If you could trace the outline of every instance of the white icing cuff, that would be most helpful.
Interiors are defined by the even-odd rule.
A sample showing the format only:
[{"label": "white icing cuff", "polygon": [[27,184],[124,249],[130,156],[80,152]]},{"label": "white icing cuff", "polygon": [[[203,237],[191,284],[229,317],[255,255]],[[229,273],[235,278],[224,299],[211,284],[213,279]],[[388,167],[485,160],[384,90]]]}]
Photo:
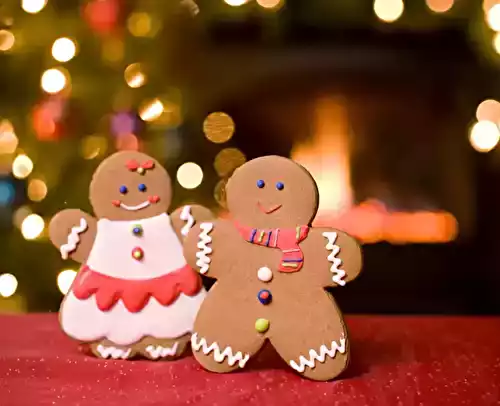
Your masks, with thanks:
[{"label": "white icing cuff", "polygon": [[200,269],[200,273],[205,274],[208,272],[211,259],[207,256],[212,253],[212,249],[208,245],[212,242],[212,238],[209,235],[213,228],[213,223],[201,223],[200,227],[202,231],[199,236],[200,239],[197,245],[199,250],[196,254],[197,260],[196,264]]},{"label": "white icing cuff", "polygon": [[88,225],[85,219],[81,217],[80,222],[80,226],[76,226],[72,227],[70,234],[68,236],[67,243],[61,246],[60,249],[61,256],[64,260],[68,259],[70,253],[76,250],[78,243],[79,245],[80,239],[79,235],[88,229]]},{"label": "white icing cuff", "polygon": [[229,366],[233,366],[238,362],[239,367],[243,368],[250,358],[249,354],[244,354],[239,351],[233,354],[233,350],[229,345],[221,352],[220,348],[216,342],[213,342],[209,347],[205,338],[198,339],[197,333],[194,333],[191,338],[191,342],[192,348],[196,351],[202,350],[203,354],[207,355],[213,352],[213,357],[216,362],[221,363],[227,358],[227,362]]},{"label": "white icing cuff", "polygon": [[175,342],[173,346],[171,347],[165,347],[158,345],[157,346],[149,345],[146,349],[146,350],[151,357],[151,358],[155,359],[162,358],[169,356],[175,356],[178,348],[178,342]]},{"label": "white icing cuff", "polygon": [[342,264],[342,260],[336,257],[340,251],[340,247],[335,244],[337,237],[337,232],[323,232],[322,235],[328,239],[326,247],[327,250],[331,250],[331,252],[327,258],[332,264],[330,270],[333,274],[332,279],[335,283],[341,286],[345,286],[346,283],[343,279],[346,275],[345,271],[339,268]]},{"label": "white icing cuff", "polygon": [[292,368],[300,373],[304,372],[306,367],[313,369],[315,366],[316,361],[323,363],[325,362],[327,356],[333,359],[337,352],[344,354],[346,351],[346,339],[344,338],[339,339],[340,345],[336,341],[332,341],[329,349],[326,345],[322,345],[319,349],[319,353],[312,349],[309,352],[309,357],[307,358],[301,355],[299,358],[299,362],[298,364],[293,360],[289,363]]},{"label": "white icing cuff", "polygon": [[110,346],[109,347],[99,344],[97,347],[97,351],[100,355],[103,358],[122,359],[126,359],[130,356],[131,352],[131,349],[123,349]]},{"label": "white icing cuff", "polygon": [[191,206],[187,205],[188,206],[184,206],[180,214],[180,219],[184,221],[186,221],[186,223],[181,230],[181,234],[185,237],[189,232],[195,222],[195,220],[191,212]]}]

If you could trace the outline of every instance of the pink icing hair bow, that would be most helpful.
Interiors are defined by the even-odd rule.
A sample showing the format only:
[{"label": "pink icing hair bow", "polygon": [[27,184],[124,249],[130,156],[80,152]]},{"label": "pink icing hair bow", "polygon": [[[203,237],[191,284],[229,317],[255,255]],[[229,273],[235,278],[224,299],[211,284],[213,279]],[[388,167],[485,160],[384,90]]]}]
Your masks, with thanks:
[{"label": "pink icing hair bow", "polygon": [[151,159],[145,162],[141,165],[135,160],[130,160],[126,163],[126,167],[131,171],[137,171],[140,169],[142,171],[154,168],[154,163]]}]

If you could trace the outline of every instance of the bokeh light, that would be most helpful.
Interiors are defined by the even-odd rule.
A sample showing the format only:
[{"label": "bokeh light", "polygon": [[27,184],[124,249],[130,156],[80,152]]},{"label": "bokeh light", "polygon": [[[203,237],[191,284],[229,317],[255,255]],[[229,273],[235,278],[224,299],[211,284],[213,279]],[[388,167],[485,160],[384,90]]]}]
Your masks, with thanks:
[{"label": "bokeh light", "polygon": [[376,15],[379,19],[385,22],[394,22],[402,16],[404,9],[404,4],[402,0],[375,0],[374,3],[373,8]]},{"label": "bokeh light", "polygon": [[487,11],[486,20],[490,28],[495,31],[500,31],[500,4],[496,4]]},{"label": "bokeh light", "polygon": [[248,0],[224,0],[225,3],[231,6],[236,6],[234,7],[241,6],[247,3]]},{"label": "bokeh light", "polygon": [[12,125],[8,120],[2,120],[0,123],[0,154],[11,154],[15,152],[17,148],[19,142]]},{"label": "bokeh light", "polygon": [[14,46],[15,42],[15,37],[14,35],[11,31],[3,29],[1,30],[0,31],[0,51],[7,51],[11,49]]},{"label": "bokeh light", "polygon": [[24,220],[28,216],[32,213],[31,209],[27,206],[21,206],[14,212],[13,217],[13,222],[14,226],[20,229]]},{"label": "bokeh light", "polygon": [[183,188],[188,189],[194,189],[200,185],[203,179],[203,172],[200,166],[195,163],[191,162],[186,162],[179,167],[177,171],[177,181]]},{"label": "bokeh light", "polygon": [[493,45],[494,49],[497,54],[500,54],[500,33],[496,33],[494,36],[493,41]]},{"label": "bokeh light", "polygon": [[238,167],[242,165],[246,162],[246,158],[242,151],[236,148],[225,148],[218,153],[215,158],[214,163],[214,167],[216,171],[220,177],[224,177],[229,175]]},{"label": "bokeh light", "polygon": [[29,181],[27,193],[28,193],[28,197],[31,201],[38,202],[42,201],[46,196],[48,191],[47,185],[46,184],[43,180],[39,179],[33,179]]},{"label": "bokeh light", "polygon": [[18,283],[17,279],[14,275],[7,273],[0,275],[0,296],[6,298],[10,297],[15,294],[16,291],[18,287]]},{"label": "bokeh light", "polygon": [[21,232],[23,236],[26,240],[33,240],[39,237],[43,231],[45,227],[45,223],[42,217],[36,214],[30,214],[22,221],[21,228]]},{"label": "bokeh light", "polygon": [[214,198],[219,205],[223,208],[226,208],[226,192],[225,188],[226,186],[226,181],[225,179],[221,179],[216,185],[214,189]]},{"label": "bokeh light", "polygon": [[487,99],[479,104],[476,110],[476,117],[478,121],[483,121],[500,122],[500,104],[498,101],[491,99]]},{"label": "bokeh light", "polygon": [[274,9],[278,8],[282,6],[284,2],[284,0],[256,0],[257,3],[262,7],[268,9]]},{"label": "bokeh light", "polygon": [[62,37],[58,39],[53,43],[52,50],[52,55],[54,59],[60,62],[67,62],[71,60],[75,56],[77,51],[77,47],[75,42],[69,38]]},{"label": "bokeh light", "polygon": [[136,135],[132,134],[123,134],[125,135],[120,135],[116,140],[116,149],[121,151],[126,150],[131,150],[135,151],[139,150],[139,141]]},{"label": "bokeh light", "polygon": [[71,287],[72,284],[77,274],[77,272],[71,269],[67,269],[60,272],[57,277],[57,284],[58,288],[63,295],[66,295]]},{"label": "bokeh light", "polygon": [[486,13],[495,5],[499,3],[499,0],[483,0],[483,9],[484,13]]},{"label": "bokeh light", "polygon": [[105,154],[108,148],[108,141],[106,137],[98,135],[92,135],[84,138],[81,142],[81,146],[80,151],[83,158],[89,160],[93,159],[97,157]]},{"label": "bokeh light", "polygon": [[127,21],[127,26],[129,31],[133,36],[138,37],[145,37],[150,36],[153,30],[153,22],[152,17],[150,14],[143,12],[135,12],[130,15]]},{"label": "bokeh light", "polygon": [[436,13],[443,13],[448,11],[452,8],[454,4],[454,0],[426,0],[426,4],[428,8],[432,11]]},{"label": "bokeh light", "polygon": [[481,152],[488,152],[492,150],[498,143],[500,139],[500,132],[497,125],[495,123],[488,121],[479,121],[474,124],[471,128],[469,136],[469,140],[472,146],[476,151]]},{"label": "bokeh light", "polygon": [[104,61],[114,64],[119,62],[123,60],[125,52],[125,45],[123,41],[119,38],[113,36],[111,37],[107,37],[103,39],[102,46],[101,54]]},{"label": "bokeh light", "polygon": [[208,115],[204,121],[203,126],[203,130],[206,138],[212,142],[217,143],[224,143],[231,139],[233,135],[235,130],[235,126],[234,122],[231,117],[227,114],[222,112],[215,112]]},{"label": "bokeh light", "polygon": [[11,182],[3,180],[0,180],[0,206],[6,206],[10,205],[13,201],[15,197],[15,191],[14,187]]},{"label": "bokeh light", "polygon": [[159,99],[155,99],[146,103],[145,103],[139,111],[139,115],[143,121],[153,121],[159,118],[163,114],[164,110],[164,105]]},{"label": "bokeh light", "polygon": [[146,76],[142,68],[141,64],[135,63],[130,65],[125,69],[124,73],[124,77],[126,82],[129,87],[134,88],[138,88],[142,86],[146,83]]},{"label": "bokeh light", "polygon": [[35,14],[41,11],[46,6],[47,2],[47,0],[22,0],[21,5],[23,10],[28,13],[33,14]]},{"label": "bokeh light", "polygon": [[50,94],[58,93],[66,87],[67,83],[67,78],[65,73],[61,69],[57,68],[53,68],[45,71],[42,76],[41,81],[41,86],[44,91]]},{"label": "bokeh light", "polygon": [[33,169],[34,165],[31,159],[26,155],[22,154],[17,156],[14,160],[12,164],[12,172],[14,176],[19,179],[23,179],[29,176]]}]

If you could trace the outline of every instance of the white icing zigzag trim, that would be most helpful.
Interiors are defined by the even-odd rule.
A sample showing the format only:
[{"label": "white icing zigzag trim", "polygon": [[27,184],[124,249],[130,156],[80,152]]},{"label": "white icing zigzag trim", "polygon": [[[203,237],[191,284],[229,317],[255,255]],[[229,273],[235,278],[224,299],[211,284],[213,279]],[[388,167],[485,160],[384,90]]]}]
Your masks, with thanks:
[{"label": "white icing zigzag trim", "polygon": [[79,234],[87,230],[88,225],[85,219],[81,217],[80,222],[80,226],[74,226],[71,230],[70,234],[68,236],[67,243],[61,246],[60,249],[61,256],[64,260],[68,259],[70,253],[74,251],[77,247],[80,241]]},{"label": "white icing zigzag trim", "polygon": [[209,347],[205,338],[201,338],[197,341],[198,337],[197,333],[194,333],[191,338],[191,343],[192,347],[195,351],[199,351],[201,349],[204,354],[207,355],[213,351],[213,357],[216,362],[222,363],[227,356],[227,362],[229,366],[233,366],[237,361],[240,368],[243,368],[250,358],[249,354],[242,355],[244,354],[239,351],[234,354],[232,348],[228,346],[221,352],[220,348],[216,342],[213,342]]},{"label": "white icing zigzag trim", "polygon": [[208,272],[211,259],[207,256],[212,253],[212,249],[207,245],[211,243],[212,239],[208,234],[212,231],[213,227],[213,223],[201,223],[200,227],[202,231],[199,236],[200,240],[196,246],[201,250],[196,253],[197,260],[196,264],[200,269],[200,273],[204,274]]},{"label": "white icing zigzag trim", "polygon": [[185,237],[188,233],[194,224],[195,220],[191,213],[191,206],[187,205],[188,206],[184,206],[181,212],[180,217],[181,220],[186,221],[186,223],[183,228],[182,227],[181,234]]},{"label": "white icing zigzag trim", "polygon": [[131,352],[131,348],[126,350],[110,346],[111,347],[106,347],[100,344],[97,347],[97,351],[98,351],[102,358],[107,358],[111,357],[113,359],[126,359],[130,356]]},{"label": "white icing zigzag trim", "polygon": [[289,364],[292,368],[302,374],[305,370],[306,366],[312,369],[315,367],[315,362],[317,361],[321,363],[325,362],[327,356],[333,359],[335,356],[337,351],[340,353],[344,354],[346,350],[346,339],[341,337],[340,342],[340,346],[336,341],[332,341],[330,349],[325,345],[321,345],[319,351],[319,355],[313,348],[309,352],[309,358],[305,358],[304,356],[299,356],[299,364],[292,360]]},{"label": "white icing zigzag trim", "polygon": [[334,274],[332,277],[333,282],[341,286],[345,286],[346,283],[343,279],[346,275],[345,271],[339,268],[342,264],[342,260],[336,257],[340,251],[340,247],[335,244],[337,237],[337,232],[324,232],[321,234],[329,240],[325,248],[332,251],[327,258],[332,264],[330,271]]},{"label": "white icing zigzag trim", "polygon": [[163,358],[169,356],[175,356],[177,351],[178,346],[178,342],[175,342],[173,346],[171,347],[163,347],[159,345],[155,346],[154,345],[150,345],[145,349],[153,359]]}]

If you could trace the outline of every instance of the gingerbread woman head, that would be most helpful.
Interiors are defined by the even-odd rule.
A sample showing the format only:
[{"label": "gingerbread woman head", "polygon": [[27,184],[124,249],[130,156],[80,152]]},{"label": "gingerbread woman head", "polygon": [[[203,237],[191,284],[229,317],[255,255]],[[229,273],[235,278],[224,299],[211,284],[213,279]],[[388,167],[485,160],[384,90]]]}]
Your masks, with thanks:
[{"label": "gingerbread woman head", "polygon": [[145,154],[134,151],[123,151],[115,154],[103,161],[94,174],[90,187],[90,199],[95,215],[99,218],[106,218],[110,220],[121,220],[128,221],[152,217],[166,212],[171,202],[172,194],[171,181],[167,172],[157,161]]}]

